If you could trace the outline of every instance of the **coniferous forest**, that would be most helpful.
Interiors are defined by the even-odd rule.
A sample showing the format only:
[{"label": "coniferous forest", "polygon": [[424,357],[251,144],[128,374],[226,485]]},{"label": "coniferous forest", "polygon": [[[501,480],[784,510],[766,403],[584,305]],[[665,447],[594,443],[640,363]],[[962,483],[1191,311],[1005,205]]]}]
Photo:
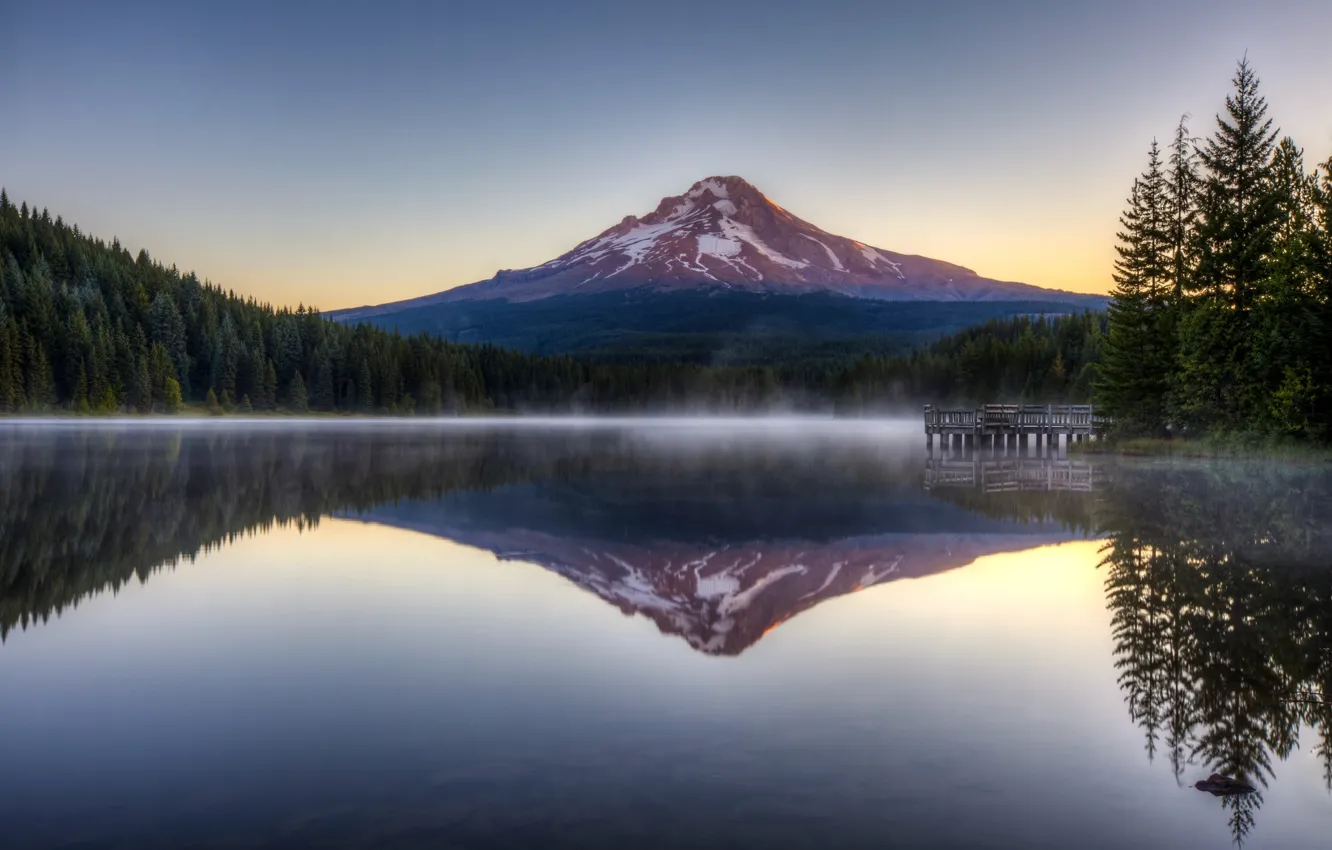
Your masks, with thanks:
[{"label": "coniferous forest", "polygon": [[775,366],[720,366],[652,361],[597,362],[564,356],[537,356],[486,345],[453,344],[425,334],[405,336],[364,325],[348,326],[328,321],[316,310],[278,308],[236,295],[152,259],[145,250],[134,255],[114,240],[109,244],[0,192],[0,412],[171,413],[191,404],[219,413],[262,411],[427,414],[497,411],[571,411],[829,409],[851,414],[897,409],[923,401],[1086,400],[1091,391],[1104,330],[1103,316],[1090,314],[1001,320],[970,328],[905,357],[870,357],[857,354]]},{"label": "coniferous forest", "polygon": [[1193,139],[1185,115],[1164,151],[1154,140],[1149,150],[1146,170],[1133,182],[1122,224],[1109,322],[1095,395],[1123,433],[1242,434],[1322,443],[1332,437],[1332,167],[1332,158],[1310,168],[1298,143],[1280,133],[1259,90],[1259,79],[1246,60],[1240,62],[1233,80],[1234,88],[1210,138]]}]

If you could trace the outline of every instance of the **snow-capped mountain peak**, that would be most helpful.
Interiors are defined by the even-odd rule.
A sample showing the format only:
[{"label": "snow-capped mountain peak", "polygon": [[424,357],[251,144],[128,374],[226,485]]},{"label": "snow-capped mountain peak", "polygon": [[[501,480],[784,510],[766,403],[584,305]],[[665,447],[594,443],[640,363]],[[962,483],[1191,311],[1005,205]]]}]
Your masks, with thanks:
[{"label": "snow-capped mountain peak", "polygon": [[790,214],[741,178],[733,176],[701,179],[682,195],[664,198],[653,212],[642,218],[630,217],[560,257],[532,270],[553,275],[581,269],[587,273],[570,288],[574,289],[623,276],[640,284],[706,280],[725,288],[836,288],[839,283],[856,283],[856,277],[888,275],[905,282],[900,262],[867,246],[828,233]]}]

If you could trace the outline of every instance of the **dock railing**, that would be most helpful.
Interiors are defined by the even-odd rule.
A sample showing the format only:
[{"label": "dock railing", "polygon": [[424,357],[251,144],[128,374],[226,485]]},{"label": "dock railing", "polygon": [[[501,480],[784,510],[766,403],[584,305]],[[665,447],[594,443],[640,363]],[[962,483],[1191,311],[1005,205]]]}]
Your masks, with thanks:
[{"label": "dock railing", "polygon": [[932,405],[925,405],[925,421],[927,429],[933,428],[950,429],[948,430],[974,428],[977,420],[977,411],[964,409],[948,410],[936,408]]},{"label": "dock railing", "polygon": [[924,405],[924,421],[926,433],[930,435],[939,434],[948,436],[1063,435],[1082,437],[1101,434],[1110,424],[1110,420],[1097,412],[1093,405],[1051,404],[1042,405],[1022,404],[986,404],[976,408],[947,409],[931,405]]}]

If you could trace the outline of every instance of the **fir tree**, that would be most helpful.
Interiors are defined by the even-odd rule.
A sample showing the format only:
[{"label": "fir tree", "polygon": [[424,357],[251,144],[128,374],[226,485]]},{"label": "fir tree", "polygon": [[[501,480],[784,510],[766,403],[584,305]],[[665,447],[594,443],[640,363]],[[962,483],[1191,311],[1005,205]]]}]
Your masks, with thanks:
[{"label": "fir tree", "polygon": [[302,413],[308,411],[308,397],[305,382],[298,371],[293,377],[289,385],[287,393],[287,406],[295,412]]},{"label": "fir tree", "polygon": [[1234,93],[1226,98],[1226,116],[1217,116],[1217,129],[1198,154],[1207,172],[1203,183],[1198,234],[1207,249],[1199,271],[1199,286],[1226,298],[1241,315],[1252,306],[1265,275],[1280,214],[1272,188],[1272,158],[1278,133],[1269,117],[1265,98],[1258,93],[1259,79],[1245,59],[1240,61],[1234,80]]},{"label": "fir tree", "polygon": [[184,406],[180,384],[174,376],[168,375],[164,380],[162,395],[162,408],[164,412],[174,414],[180,412]]},{"label": "fir tree", "polygon": [[130,402],[136,410],[142,413],[151,412],[153,404],[153,391],[148,359],[146,355],[135,357],[133,380],[130,390]]},{"label": "fir tree", "polygon": [[1183,416],[1197,426],[1238,430],[1248,427],[1266,406],[1260,375],[1256,373],[1251,347],[1255,329],[1250,315],[1268,272],[1279,213],[1272,187],[1272,155],[1277,134],[1267,113],[1266,101],[1258,92],[1259,80],[1245,59],[1241,61],[1233,81],[1235,90],[1226,100],[1226,116],[1217,115],[1217,130],[1198,153],[1206,174],[1202,182],[1195,239],[1198,261],[1191,287],[1195,294],[1181,329],[1180,372],[1176,385],[1177,406]]},{"label": "fir tree", "polygon": [[1318,321],[1312,347],[1315,357],[1315,381],[1319,389],[1315,399],[1315,421],[1323,423],[1325,440],[1328,426],[1332,421],[1332,156],[1319,167],[1320,178],[1316,195],[1315,262],[1317,271],[1314,298],[1317,308]]},{"label": "fir tree", "polygon": [[25,381],[27,392],[27,409],[34,411],[46,411],[57,402],[57,398],[50,361],[48,360],[45,347],[29,335],[27,339],[25,358],[28,370]]},{"label": "fir tree", "polygon": [[149,324],[149,338],[155,345],[160,345],[172,362],[175,376],[183,391],[188,392],[190,364],[186,344],[186,330],[183,318],[174,300],[167,293],[161,293],[154,300],[150,309]]},{"label": "fir tree", "polygon": [[262,409],[268,410],[275,409],[277,402],[277,379],[276,366],[270,359],[266,364],[261,391],[260,403]]},{"label": "fir tree", "polygon": [[311,403],[315,409],[324,411],[333,410],[336,404],[336,394],[334,386],[334,367],[329,353],[326,348],[320,351]]},{"label": "fir tree", "polygon": [[355,384],[356,404],[362,412],[373,412],[375,405],[372,378],[368,362],[362,358],[356,377]]},{"label": "fir tree", "polygon": [[113,389],[107,387],[101,393],[95,410],[100,413],[115,413],[119,408],[119,401],[117,396]]},{"label": "fir tree", "polygon": [[1196,149],[1196,140],[1189,135],[1186,115],[1180,120],[1170,147],[1169,162],[1166,176],[1165,199],[1167,218],[1165,237],[1169,254],[1169,275],[1172,299],[1179,302],[1190,287],[1191,276],[1196,262],[1194,236],[1198,214],[1198,195],[1200,182]]},{"label": "fir tree", "polygon": [[1121,222],[1113,297],[1109,310],[1109,332],[1096,393],[1121,432],[1149,433],[1161,430],[1165,424],[1165,402],[1173,368],[1173,331],[1168,317],[1173,291],[1169,226],[1171,222],[1166,178],[1162,168],[1159,146],[1154,142],[1150,148],[1147,171],[1135,181]]},{"label": "fir tree", "polygon": [[21,380],[16,342],[17,338],[13,325],[6,314],[4,302],[0,300],[0,413],[10,413],[20,408]]}]

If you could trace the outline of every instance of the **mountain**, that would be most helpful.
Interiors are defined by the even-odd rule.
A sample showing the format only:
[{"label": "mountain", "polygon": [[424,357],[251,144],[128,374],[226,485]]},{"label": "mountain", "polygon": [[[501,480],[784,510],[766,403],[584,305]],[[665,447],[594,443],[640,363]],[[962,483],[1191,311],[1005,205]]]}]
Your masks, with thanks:
[{"label": "mountain", "polygon": [[943,261],[892,252],[827,232],[781,208],[741,177],[710,177],[694,184],[685,194],[662,199],[654,211],[641,218],[630,216],[563,255],[534,268],[498,271],[494,278],[421,298],[340,312],[340,316],[351,321],[440,303],[492,299],[520,302],[573,294],[587,295],[647,287],[663,292],[696,289],[785,294],[829,293],[859,298],[920,301],[986,301],[1083,299],[1073,293],[984,278],[969,269]]},{"label": "mountain", "polygon": [[[667,356],[691,350],[734,351],[766,337],[755,360],[833,340],[873,340],[855,353],[887,353],[987,319],[1023,314],[1059,314],[1104,306],[1105,298],[985,278],[962,266],[918,256],[901,254],[829,233],[789,213],[740,177],[699,180],[684,194],[665,198],[647,216],[630,216],[561,256],[533,268],[500,271],[491,279],[414,299],[329,313],[337,321],[370,323],[404,332],[427,331],[459,342],[490,342],[541,353],[662,349]],[[918,305],[904,315],[901,301]]]}]

